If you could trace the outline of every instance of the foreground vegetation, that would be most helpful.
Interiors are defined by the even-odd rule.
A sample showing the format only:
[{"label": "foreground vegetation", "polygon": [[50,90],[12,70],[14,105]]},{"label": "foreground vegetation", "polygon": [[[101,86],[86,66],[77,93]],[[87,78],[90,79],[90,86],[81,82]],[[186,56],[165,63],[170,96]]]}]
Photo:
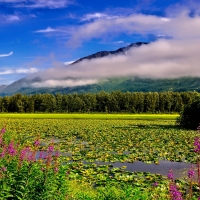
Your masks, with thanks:
[{"label": "foreground vegetation", "polygon": [[[195,131],[181,130],[174,125],[175,121],[167,120],[130,120],[66,119],[12,119],[0,118],[0,124],[6,128],[1,130],[0,155],[0,186],[1,188],[0,199],[103,199],[171,199],[169,188],[176,184],[184,199],[197,199],[199,191],[197,182],[180,179],[175,181],[159,174],[151,174],[147,172],[130,172],[125,170],[125,167],[117,168],[111,165],[115,162],[134,162],[137,160],[149,163],[155,163],[159,164],[159,160],[165,160],[194,163],[197,163],[197,155],[194,151],[193,143],[197,134]],[[110,162],[110,165],[99,165],[94,163],[98,161]],[[193,191],[192,196],[188,191]]]}]

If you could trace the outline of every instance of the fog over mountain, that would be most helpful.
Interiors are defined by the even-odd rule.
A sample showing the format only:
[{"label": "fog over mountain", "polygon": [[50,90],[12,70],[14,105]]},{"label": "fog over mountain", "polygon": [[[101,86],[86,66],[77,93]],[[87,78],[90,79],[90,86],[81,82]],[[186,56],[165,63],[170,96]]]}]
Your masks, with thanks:
[{"label": "fog over mountain", "polygon": [[33,87],[69,87],[81,85],[93,84],[98,82],[98,80],[116,77],[120,77],[135,76],[143,78],[168,78],[191,77],[200,77],[200,72],[199,68],[200,58],[199,54],[200,50],[200,46],[197,40],[164,40],[162,39],[155,42],[153,42],[147,45],[143,45],[138,48],[131,48],[124,53],[118,54],[110,54],[106,56],[93,59],[84,59],[71,65],[66,66],[59,63],[54,63],[54,67],[48,69],[42,72],[33,74],[26,78],[31,79],[34,77],[39,77],[40,81],[32,84]]},{"label": "fog over mountain", "polygon": [[[77,60],[71,64],[67,65],[60,63],[53,63],[53,67],[41,72],[37,72],[15,82],[8,86],[0,86],[0,94],[12,94],[17,92],[32,93],[29,91],[34,91],[34,93],[41,92],[52,92],[59,91],[64,92],[58,88],[72,88],[63,91],[77,91],[73,88],[80,87],[85,87],[91,85],[96,85],[102,82],[106,84],[113,78],[124,78],[124,80],[129,77],[135,77],[143,79],[148,78],[156,81],[158,79],[171,79],[185,77],[200,77],[200,72],[198,64],[200,63],[200,58],[199,54],[200,50],[199,39],[189,40],[180,40],[176,39],[171,40],[161,39],[148,44],[140,42],[131,44],[127,47],[121,48],[115,51],[104,51],[93,54]],[[199,89],[196,86],[192,89]]]}]

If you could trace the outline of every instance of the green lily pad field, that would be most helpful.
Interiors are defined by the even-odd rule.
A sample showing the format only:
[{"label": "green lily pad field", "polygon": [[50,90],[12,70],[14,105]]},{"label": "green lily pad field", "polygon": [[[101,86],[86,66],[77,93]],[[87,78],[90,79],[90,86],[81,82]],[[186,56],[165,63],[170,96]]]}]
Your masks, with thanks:
[{"label": "green lily pad field", "polygon": [[195,131],[182,130],[176,127],[174,120],[113,120],[83,119],[2,119],[0,121],[2,125],[5,124],[8,132],[19,139],[21,143],[28,142],[28,141],[33,142],[35,136],[39,136],[41,140],[55,141],[55,145],[63,152],[67,153],[71,156],[65,158],[67,159],[77,161],[85,160],[91,162],[97,161],[114,162],[132,162],[136,161],[151,162],[158,162],[158,160],[164,160],[194,163],[195,161],[195,157],[193,143],[196,133]]},{"label": "green lily pad field", "polygon": [[[157,118],[157,120],[141,119],[131,119],[127,120],[121,119],[67,119],[60,118],[60,119],[12,118],[3,118],[1,114],[0,122],[1,126],[6,128],[6,135],[12,140],[23,146],[30,146],[36,139],[40,141],[40,145],[37,151],[44,151],[50,143],[54,145],[55,150],[59,151],[62,156],[60,158],[60,167],[61,171],[65,169],[68,172],[67,179],[74,182],[70,184],[68,194],[75,195],[87,195],[91,196],[85,199],[98,199],[95,192],[105,190],[101,187],[109,187],[109,191],[114,187],[115,192],[123,190],[119,193],[125,195],[119,199],[138,199],[133,198],[135,194],[140,199],[167,199],[168,191],[168,181],[166,177],[163,177],[159,174],[151,174],[147,172],[130,172],[125,170],[125,167],[117,168],[113,167],[111,163],[120,162],[134,163],[136,161],[159,164],[159,160],[164,160],[180,162],[195,163],[196,159],[193,145],[197,132],[193,131],[179,129],[175,124],[174,116],[170,119],[163,119]],[[76,192],[70,185],[77,184],[81,184],[90,184],[86,186],[92,190],[90,194],[86,194],[81,191]],[[183,180],[176,180],[183,194],[186,196],[185,191],[189,184]],[[110,165],[98,165],[94,163],[101,162],[110,162]],[[155,183],[159,183],[157,187],[151,186]],[[144,194],[144,197],[140,196],[140,194]],[[94,193],[93,188],[96,188]]]}]

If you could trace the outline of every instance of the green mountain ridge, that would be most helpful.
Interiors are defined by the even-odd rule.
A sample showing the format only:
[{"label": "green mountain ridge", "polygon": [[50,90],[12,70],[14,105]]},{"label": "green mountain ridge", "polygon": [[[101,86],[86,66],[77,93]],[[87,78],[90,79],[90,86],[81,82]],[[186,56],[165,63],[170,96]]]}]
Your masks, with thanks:
[{"label": "green mountain ridge", "polygon": [[[18,93],[27,94],[46,93],[50,93],[54,94],[59,93],[86,93],[88,92],[93,93],[97,93],[101,91],[110,92],[114,91],[129,92],[157,92],[172,91],[176,92],[189,91],[200,91],[200,78],[196,77],[186,77],[170,79],[169,78],[163,79],[141,78],[137,77],[109,78],[105,80],[100,80],[98,84],[80,86],[68,87],[62,87],[48,88],[50,87],[42,88],[34,88],[32,85],[37,82],[41,82],[45,80],[41,77],[37,76],[31,79],[29,78],[23,78],[14,82],[11,84],[6,86],[4,85],[0,86],[0,96],[6,96],[12,95]],[[128,51],[132,48],[139,48],[143,45],[148,45],[148,43],[140,42],[136,42],[129,45],[125,47],[120,48],[115,51],[104,51],[98,52],[88,56],[81,58],[70,65],[73,65],[77,63],[82,62],[82,60],[89,60],[93,59],[100,58],[112,55],[126,55],[127,51]],[[66,80],[70,77],[66,77],[65,80]]]},{"label": "green mountain ridge", "polygon": [[[61,88],[62,87],[56,88],[29,88],[24,87],[14,93],[30,94],[43,93],[50,93],[54,94],[59,93],[85,93],[89,92],[92,93],[96,93],[101,91],[110,92],[116,91],[129,92],[157,92],[172,91],[176,92],[189,91],[195,91],[193,90],[200,92],[200,78],[196,78],[188,77],[172,79],[157,79],[143,78],[133,77],[130,77],[126,78],[115,78],[109,79],[106,81],[101,81],[100,83],[92,85],[82,86],[71,87]],[[0,94],[4,96],[8,94]]]}]

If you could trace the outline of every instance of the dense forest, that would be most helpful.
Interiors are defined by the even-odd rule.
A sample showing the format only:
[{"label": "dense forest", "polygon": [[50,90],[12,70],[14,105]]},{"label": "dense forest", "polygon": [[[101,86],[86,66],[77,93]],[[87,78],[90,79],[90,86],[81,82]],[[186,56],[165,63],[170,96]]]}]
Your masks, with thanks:
[{"label": "dense forest", "polygon": [[70,113],[74,112],[85,113],[94,113],[98,112],[111,113],[165,113],[176,113],[181,111],[185,105],[190,104],[195,97],[200,94],[197,92],[146,92],[148,93],[140,92],[135,92],[131,93],[129,92],[123,93],[119,91],[115,92],[107,93],[103,91],[95,94],[88,93],[80,94],[75,93],[73,94],[40,94],[28,95],[16,94],[12,96],[8,96],[0,97],[0,112],[4,112],[31,113],[37,112],[60,113]]}]

